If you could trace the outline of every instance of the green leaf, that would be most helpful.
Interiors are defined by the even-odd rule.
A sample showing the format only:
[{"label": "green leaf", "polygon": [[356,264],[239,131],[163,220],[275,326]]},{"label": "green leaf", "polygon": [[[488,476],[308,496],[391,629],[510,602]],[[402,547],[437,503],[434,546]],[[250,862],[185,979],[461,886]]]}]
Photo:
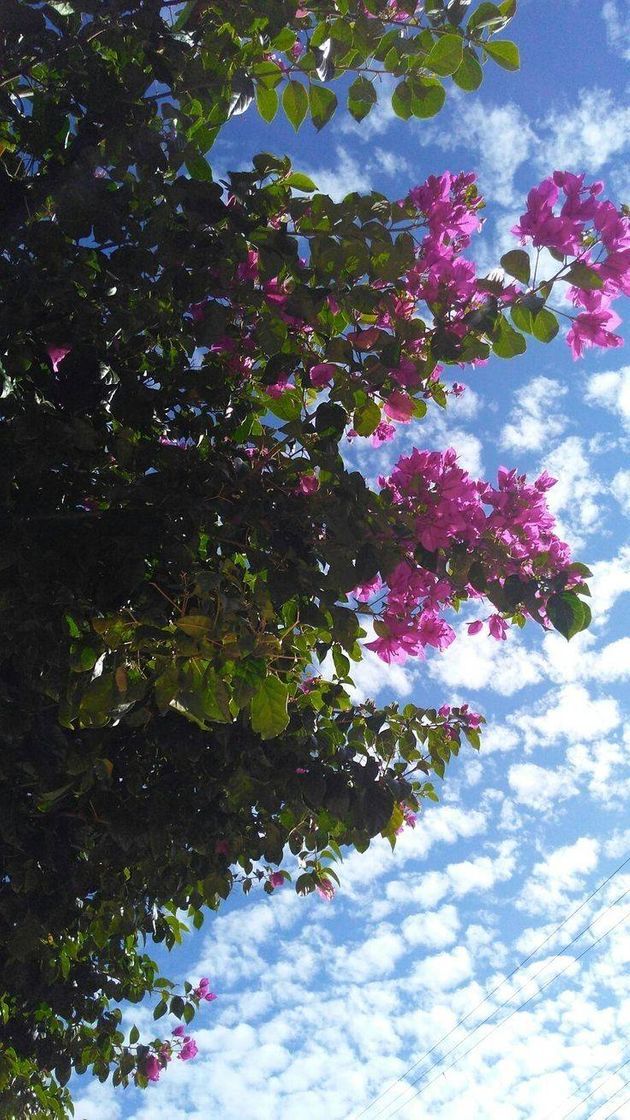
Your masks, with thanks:
[{"label": "green leaf", "polygon": [[276,677],[271,675],[266,678],[257,691],[251,701],[251,723],[253,730],[264,739],[272,738],[280,734],[288,724],[289,719],[287,707],[289,694],[287,686]]},{"label": "green leaf", "polygon": [[312,120],[315,127],[318,131],[330,120],[334,113],[338,103],[337,98],[333,91],[324,86],[312,85],[309,89],[308,98]]},{"label": "green leaf", "polygon": [[501,266],[508,275],[518,280],[524,284],[529,285],[531,269],[529,254],[525,251],[521,249],[514,249],[503,255],[500,260]]},{"label": "green leaf", "polygon": [[569,270],[562,278],[571,284],[584,290],[600,290],[603,286],[603,281],[600,275],[592,268],[582,262],[575,262],[569,269]]},{"label": "green leaf", "polygon": [[439,38],[423,61],[423,66],[441,76],[447,76],[455,73],[461,65],[463,58],[463,37],[453,33],[447,33]]},{"label": "green leaf", "polygon": [[463,54],[463,58],[461,63],[457,70],[453,73],[453,81],[462,89],[467,92],[472,92],[477,90],[481,84],[483,79],[483,70],[475,54],[470,48],[466,48]]},{"label": "green leaf", "polygon": [[511,306],[510,311],[511,318],[515,326],[521,331],[531,334],[533,333],[533,323],[532,312],[525,306],[522,303],[518,302]]},{"label": "green leaf", "polygon": [[547,615],[555,629],[568,640],[576,634],[587,628],[591,620],[591,610],[573,591],[565,591],[561,593],[551,596],[547,604]]},{"label": "green leaf", "polygon": [[256,102],[259,113],[263,120],[269,123],[273,120],[277,112],[279,104],[279,100],[278,95],[275,89],[267,88],[257,83],[256,90]]},{"label": "green leaf", "polygon": [[484,48],[487,54],[504,69],[511,71],[518,71],[520,67],[520,59],[518,47],[514,42],[507,40],[491,40],[484,43]]},{"label": "green leaf", "polygon": [[289,186],[297,190],[304,192],[311,192],[317,189],[316,185],[310,177],[303,173],[299,172],[293,172],[288,177],[283,180],[284,186]]},{"label": "green leaf", "polygon": [[397,116],[407,121],[412,115],[411,102],[411,89],[409,84],[405,79],[398,84],[393,92],[391,101],[392,107]]},{"label": "green leaf", "polygon": [[348,91],[348,109],[355,120],[360,121],[368,114],[377,100],[377,95],[373,83],[361,75],[352,83]]},{"label": "green leaf", "polygon": [[507,320],[504,316],[500,316],[497,320],[494,331],[493,352],[499,357],[507,359],[511,358],[526,351],[526,342],[522,335],[511,327]]},{"label": "green leaf", "polygon": [[549,343],[557,335],[559,328],[558,320],[552,312],[543,307],[533,319],[533,333],[535,338],[544,343]]},{"label": "green leaf", "polygon": [[186,166],[192,179],[211,182],[213,178],[211,167],[207,161],[199,154],[192,153],[186,156]]},{"label": "green leaf", "polygon": [[285,87],[282,96],[282,103],[284,111],[288,119],[296,131],[298,130],[305,117],[308,110],[309,99],[305,88],[303,84],[295,80],[290,80]]},{"label": "green leaf", "polygon": [[378,405],[374,401],[370,401],[356,410],[353,417],[353,427],[360,436],[365,437],[370,435],[374,432],[381,420],[381,411]]},{"label": "green leaf", "polygon": [[411,111],[414,117],[425,119],[435,116],[441,109],[447,96],[444,88],[439,80],[431,77],[424,78],[417,78],[410,82],[411,88]]},{"label": "green leaf", "polygon": [[129,1044],[134,1045],[138,1042],[140,1035],[138,1028],[134,1025],[131,1029],[129,1036]]}]

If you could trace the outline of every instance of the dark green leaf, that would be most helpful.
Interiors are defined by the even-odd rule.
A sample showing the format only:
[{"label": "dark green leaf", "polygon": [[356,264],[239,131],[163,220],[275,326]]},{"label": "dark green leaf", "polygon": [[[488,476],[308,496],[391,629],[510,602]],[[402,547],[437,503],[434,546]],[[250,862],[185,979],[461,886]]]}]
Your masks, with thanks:
[{"label": "dark green leaf", "polygon": [[503,68],[510,71],[517,71],[520,67],[520,58],[518,48],[516,44],[508,40],[489,40],[484,43],[484,49],[490,56],[495,61]]},{"label": "dark green leaf", "polygon": [[337,106],[337,97],[333,91],[324,86],[312,85],[309,88],[308,101],[310,108],[311,116],[314,126],[318,131],[326,125],[333,115]]},{"label": "dark green leaf", "polygon": [[260,685],[251,702],[252,728],[264,739],[273,738],[281,733],[287,725],[289,718],[287,709],[288,701],[288,690],[286,685],[275,676],[271,675]]},{"label": "dark green leaf", "polygon": [[531,268],[529,254],[525,251],[521,249],[516,249],[510,251],[502,256],[500,262],[505,272],[510,276],[515,278],[520,281],[525,285],[529,284]]},{"label": "dark green leaf", "polygon": [[591,610],[573,591],[565,591],[561,593],[551,596],[547,605],[547,614],[554,628],[568,640],[576,634],[587,628],[591,620]]},{"label": "dark green leaf", "polygon": [[305,117],[308,110],[309,98],[305,88],[302,83],[292,79],[287,84],[284,89],[282,96],[282,103],[284,111],[288,119],[296,131],[298,130]]}]

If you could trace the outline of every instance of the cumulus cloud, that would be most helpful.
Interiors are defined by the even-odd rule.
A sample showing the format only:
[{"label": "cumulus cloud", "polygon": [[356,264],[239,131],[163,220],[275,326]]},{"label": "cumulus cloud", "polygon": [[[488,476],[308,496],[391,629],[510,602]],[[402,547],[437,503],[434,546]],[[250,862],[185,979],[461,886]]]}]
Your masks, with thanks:
[{"label": "cumulus cloud", "polygon": [[556,380],[539,375],[524,385],[514,394],[515,404],[507,423],[502,429],[500,439],[502,446],[516,452],[533,451],[540,451],[564,433],[568,423],[566,414],[559,405],[569,389]]},{"label": "cumulus cloud", "polygon": [[593,375],[587,380],[586,397],[590,403],[607,409],[617,415],[625,427],[630,430],[630,366],[626,366],[618,370],[602,372]]},{"label": "cumulus cloud", "polygon": [[619,54],[626,60],[630,60],[630,12],[625,4],[624,0],[605,0],[600,11],[605,24],[608,42],[612,49]]}]

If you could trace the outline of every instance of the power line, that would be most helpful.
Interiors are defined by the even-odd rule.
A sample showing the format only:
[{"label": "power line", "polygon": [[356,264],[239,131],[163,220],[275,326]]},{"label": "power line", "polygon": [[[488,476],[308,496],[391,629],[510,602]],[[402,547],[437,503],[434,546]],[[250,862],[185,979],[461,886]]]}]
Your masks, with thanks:
[{"label": "power line", "polygon": [[[620,1109],[626,1104],[630,1102],[630,1095],[616,1107],[613,1111],[608,1113],[605,1117],[599,1119],[601,1120],[608,1120],[619,1112]],[[622,1090],[618,1089],[599,1105],[596,1108],[585,1120],[590,1120],[601,1107],[610,1102],[616,1094]],[[625,1082],[621,1089],[625,1088],[630,1082]]]},{"label": "power line", "polygon": [[[359,1120],[363,1116],[399,1084],[420,1064],[434,1053],[437,1048],[450,1037],[481,1007],[538,953],[562,929],[618,874],[630,863],[629,855],[614,871],[591,892],[561,923],[522,960],[493,988],[448,1031],[437,1040],[430,1049],[426,1051],[383,1091],[369,1102],[361,1111],[354,1116],[354,1120]],[[476,1026],[475,1031],[485,1024],[486,1020]],[[442,1058],[442,1062],[453,1050],[449,1050]],[[551,963],[565,950],[563,949],[553,958]],[[501,1009],[506,1004],[502,1005],[494,1011]],[[427,1072],[434,1068],[435,1062]],[[401,1095],[398,1095],[392,1103]]]},{"label": "power line", "polygon": [[[608,1067],[608,1061],[606,1061],[584,1080],[576,1086],[564,1103],[566,1103],[570,1100],[582,1089],[603,1071]],[[555,1108],[554,1108],[543,1116],[540,1120],[550,1120],[555,1114]],[[623,1057],[626,1051],[623,1051],[620,1057]],[[600,1083],[604,1084],[605,1082]]]},{"label": "power line", "polygon": [[[583,950],[578,956],[573,958],[557,973],[544,984],[531,996],[526,999],[509,1013],[505,1018],[495,1025],[480,1039],[456,1058],[440,1073],[415,1092],[405,1101],[404,1101],[396,1108],[392,1112],[388,1113],[387,1120],[390,1120],[409,1104],[413,1098],[420,1095],[423,1091],[431,1086],[437,1080],[452,1068],[463,1058],[467,1056],[491,1035],[517,1013],[538,996],[557,979],[573,965],[577,963],[583,957],[594,948],[607,936],[630,916],[630,910],[603,934]],[[406,1087],[409,1088],[423,1080],[425,1076],[442,1063],[446,1057],[461,1045],[460,1042],[435,1063],[423,1074],[413,1082]],[[484,1020],[471,1034],[473,1034],[491,1018],[494,1012]],[[496,1009],[499,1010],[505,1006],[509,1000]],[[381,1110],[376,1116],[384,1115],[384,1110]],[[626,891],[621,897],[625,897],[630,891]],[[586,932],[591,926],[587,926],[582,932]],[[610,905],[604,912],[612,908]],[[558,953],[554,959],[562,954]],[[568,944],[573,944],[577,937],[573,941]],[[528,986],[524,984],[522,987]],[[387,1104],[386,1108],[390,1107]]]},{"label": "power line", "polygon": [[[623,1068],[630,1063],[630,1056],[622,1064],[612,1071],[594,1088],[585,1096],[578,1101],[568,1112],[564,1113],[560,1120],[566,1120],[570,1116],[597,1092],[614,1076]],[[587,1084],[593,1080],[604,1067],[600,1067],[594,1074],[579,1085],[572,1096]]]}]

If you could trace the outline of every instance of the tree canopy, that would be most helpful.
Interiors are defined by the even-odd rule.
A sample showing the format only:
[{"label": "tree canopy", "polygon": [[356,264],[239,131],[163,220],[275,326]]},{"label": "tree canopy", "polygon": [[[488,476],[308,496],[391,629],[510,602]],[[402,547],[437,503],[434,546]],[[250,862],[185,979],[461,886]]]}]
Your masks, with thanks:
[{"label": "tree canopy", "polygon": [[[517,69],[518,48],[502,35],[517,6],[464,0],[341,0],[171,3],[164,0],[5,0],[0,35],[3,69],[0,85],[0,271],[5,295],[0,313],[2,487],[8,525],[1,548],[0,731],[2,874],[0,885],[0,1105],[5,1116],[63,1116],[72,1108],[66,1085],[73,1070],[146,1086],[174,1055],[193,1057],[194,1045],[182,1029],[165,1044],[122,1033],[120,1004],[156,997],[156,1019],[168,1010],[187,1024],[209,993],[204,980],[177,993],[144,950],[147,940],[172,946],[237,886],[275,891],[290,875],[281,865],[288,849],[297,860],[296,891],[331,896],[343,847],[364,850],[379,833],[394,843],[465,740],[477,749],[482,718],[467,707],[353,704],[346,690],[365,644],[387,662],[447,647],[455,636],[448,613],[473,600],[480,610],[471,632],[487,627],[497,639],[529,620],[570,637],[588,625],[586,570],[556,536],[544,497],[553,480],[502,471],[495,483],[469,478],[452,451],[413,450],[373,489],[342,455],[349,439],[379,445],[462,390],[452,372],[495,356],[505,360],[556,337],[559,321],[548,305],[558,284],[576,307],[568,340],[573,350],[619,344],[611,302],[628,283],[628,221],[602,194],[602,185],[559,171],[533,190],[500,271],[480,278],[466,254],[484,207],[472,174],[434,176],[395,202],[373,192],[333,202],[285,157],[264,153],[218,182],[212,172],[212,144],[231,117],[249,111],[324,128],[341,102],[358,122],[374,110],[384,75],[393,75],[392,108],[403,120],[438,114],[451,81],[467,93],[478,89],[486,63]],[[556,270],[539,279],[528,244],[551,259]]]}]

